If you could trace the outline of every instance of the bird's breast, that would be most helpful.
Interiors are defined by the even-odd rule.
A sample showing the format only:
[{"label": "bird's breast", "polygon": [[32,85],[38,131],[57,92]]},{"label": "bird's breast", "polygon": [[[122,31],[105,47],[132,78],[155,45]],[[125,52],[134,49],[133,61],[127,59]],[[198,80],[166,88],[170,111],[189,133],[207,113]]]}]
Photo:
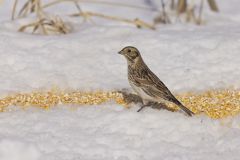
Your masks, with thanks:
[{"label": "bird's breast", "polygon": [[135,92],[144,100],[155,101],[156,99],[155,98],[150,96],[147,94],[146,93],[141,87],[142,86],[137,86],[130,80],[129,79],[129,83],[132,88],[134,91]]}]

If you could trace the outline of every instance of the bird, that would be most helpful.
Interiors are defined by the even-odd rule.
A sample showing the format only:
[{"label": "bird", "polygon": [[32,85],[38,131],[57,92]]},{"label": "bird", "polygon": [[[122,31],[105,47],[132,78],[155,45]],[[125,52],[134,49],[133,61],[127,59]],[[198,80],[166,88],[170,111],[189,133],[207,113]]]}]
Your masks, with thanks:
[{"label": "bird", "polygon": [[170,91],[162,81],[150,70],[143,60],[140,53],[138,49],[132,46],[125,46],[121,51],[117,52],[122,55],[126,58],[128,67],[128,79],[129,83],[132,88],[137,94],[139,96],[142,98],[143,104],[138,111],[139,112],[145,107],[150,105],[153,103],[151,102],[159,103],[163,103],[170,102],[175,104],[189,116],[195,115],[194,114],[194,113],[183,105]]}]

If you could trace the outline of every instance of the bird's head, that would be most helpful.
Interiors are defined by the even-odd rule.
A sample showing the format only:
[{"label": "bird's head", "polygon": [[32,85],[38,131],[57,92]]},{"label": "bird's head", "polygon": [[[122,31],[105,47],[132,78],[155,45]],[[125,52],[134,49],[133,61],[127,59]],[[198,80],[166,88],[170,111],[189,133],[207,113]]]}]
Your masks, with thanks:
[{"label": "bird's head", "polygon": [[140,53],[137,48],[130,46],[126,46],[128,47],[124,47],[121,51],[117,52],[122,55],[125,55],[123,56],[127,59],[128,63],[132,64],[136,63],[140,58],[141,60],[141,56]]}]

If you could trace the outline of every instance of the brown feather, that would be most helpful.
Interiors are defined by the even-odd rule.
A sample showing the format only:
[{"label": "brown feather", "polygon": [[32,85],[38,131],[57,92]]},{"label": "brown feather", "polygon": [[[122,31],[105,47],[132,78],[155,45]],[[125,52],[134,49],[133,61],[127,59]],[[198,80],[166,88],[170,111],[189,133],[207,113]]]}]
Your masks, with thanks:
[{"label": "brown feather", "polygon": [[180,103],[174,96],[162,81],[150,70],[144,62],[140,54],[141,53],[138,53],[138,57],[134,57],[134,59],[128,59],[130,57],[127,57],[128,62],[128,78],[131,83],[135,86],[140,88],[143,91],[149,96],[153,98],[157,102],[161,99],[174,103],[177,105],[190,116],[194,113]]}]

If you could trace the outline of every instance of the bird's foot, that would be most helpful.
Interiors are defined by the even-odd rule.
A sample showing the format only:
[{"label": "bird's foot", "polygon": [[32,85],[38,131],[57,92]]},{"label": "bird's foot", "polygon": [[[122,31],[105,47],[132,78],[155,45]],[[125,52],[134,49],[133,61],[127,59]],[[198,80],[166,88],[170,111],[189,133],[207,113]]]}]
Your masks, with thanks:
[{"label": "bird's foot", "polygon": [[142,106],[141,107],[141,108],[136,111],[139,112],[148,105],[144,105]]},{"label": "bird's foot", "polygon": [[142,105],[140,109],[137,110],[137,112],[139,112],[144,108],[148,106],[152,106],[150,105],[154,104],[154,102],[149,102],[146,104]]}]

